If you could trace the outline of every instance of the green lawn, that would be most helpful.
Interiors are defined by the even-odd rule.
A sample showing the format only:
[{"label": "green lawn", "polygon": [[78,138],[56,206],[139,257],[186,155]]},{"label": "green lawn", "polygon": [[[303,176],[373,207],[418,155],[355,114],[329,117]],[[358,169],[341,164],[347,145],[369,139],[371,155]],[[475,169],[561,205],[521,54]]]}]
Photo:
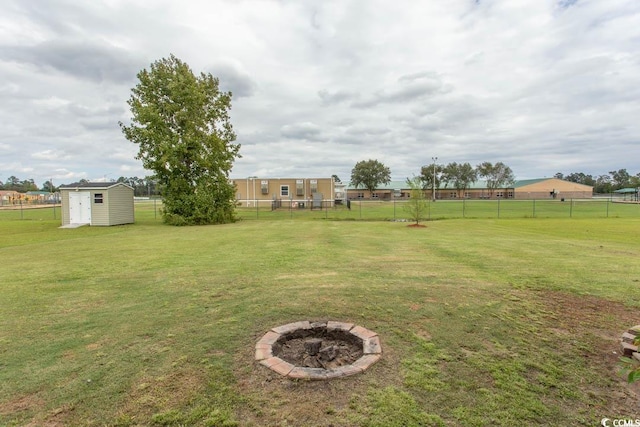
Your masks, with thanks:
[{"label": "green lawn", "polygon": [[[357,221],[357,209],[323,211],[327,218],[354,220],[323,220],[320,212],[264,212],[231,225],[175,228],[163,225],[150,204],[137,206],[135,225],[60,230],[51,210],[32,210],[21,213],[0,211],[0,425],[119,425],[274,426],[571,425],[598,426],[602,418],[638,418],[640,389],[625,382],[618,369],[619,336],[629,327],[640,323],[640,217],[617,214],[580,217],[557,201],[559,216],[551,218],[497,217],[481,212],[481,206],[464,206],[477,212],[469,218],[429,221],[426,228],[410,228],[398,221]],[[254,343],[273,326],[306,319],[354,322],[380,334],[384,357],[364,374],[328,382],[296,382],[283,379],[252,360]],[[371,217],[389,217],[390,205],[380,205]],[[437,209],[457,209],[462,206],[437,202]]]}]

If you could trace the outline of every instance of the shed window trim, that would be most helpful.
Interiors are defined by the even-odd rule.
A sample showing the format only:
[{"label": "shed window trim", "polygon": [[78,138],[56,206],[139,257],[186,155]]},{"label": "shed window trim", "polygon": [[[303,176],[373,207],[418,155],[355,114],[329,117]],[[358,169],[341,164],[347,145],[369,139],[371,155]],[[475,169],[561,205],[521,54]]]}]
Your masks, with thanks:
[{"label": "shed window trim", "polygon": [[94,203],[97,204],[102,204],[104,199],[103,197],[103,193],[95,193],[94,196]]},{"label": "shed window trim", "polygon": [[289,185],[281,185],[280,188],[280,193],[281,197],[288,197],[289,195]]}]

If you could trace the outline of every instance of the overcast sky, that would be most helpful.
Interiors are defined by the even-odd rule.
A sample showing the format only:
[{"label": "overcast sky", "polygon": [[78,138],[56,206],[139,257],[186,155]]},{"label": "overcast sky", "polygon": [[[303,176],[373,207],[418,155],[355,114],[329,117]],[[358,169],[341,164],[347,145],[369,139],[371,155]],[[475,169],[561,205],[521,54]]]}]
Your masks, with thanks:
[{"label": "overcast sky", "polygon": [[39,186],[51,177],[56,185],[83,179],[98,180],[150,175],[135,158],[137,146],[124,138],[117,123],[131,118],[126,102],[140,70],[173,52],[197,73],[208,72],[220,78],[222,88],[233,92],[231,118],[243,156],[235,162],[231,177],[327,177],[335,174],[347,181],[355,162],[376,158],[391,168],[393,179],[401,180],[417,173],[436,156],[439,163],[501,161],[511,167],[518,179],[550,177],[557,173],[582,172],[597,175],[625,167],[632,174],[640,173],[640,0],[451,0],[433,1],[265,0],[259,1],[3,0],[0,5],[0,181],[13,175],[21,179],[33,178]]}]

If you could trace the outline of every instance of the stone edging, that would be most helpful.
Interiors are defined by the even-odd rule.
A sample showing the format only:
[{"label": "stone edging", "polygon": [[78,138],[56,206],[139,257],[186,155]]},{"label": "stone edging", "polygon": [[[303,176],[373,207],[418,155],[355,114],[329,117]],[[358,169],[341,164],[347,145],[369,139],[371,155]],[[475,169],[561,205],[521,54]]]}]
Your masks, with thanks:
[{"label": "stone edging", "polygon": [[623,356],[633,358],[637,361],[640,361],[640,354],[638,346],[633,345],[634,340],[640,335],[640,324],[628,329],[628,331],[622,334],[621,341],[621,348]]},{"label": "stone edging", "polygon": [[[312,323],[308,321],[300,321],[273,328],[258,341],[255,347],[255,360],[277,373],[292,379],[322,380],[342,377],[357,374],[364,371],[381,358],[382,350],[379,337],[375,332],[353,324],[333,321]],[[309,368],[296,366],[273,355],[272,346],[284,335],[299,330],[306,330],[325,326],[328,331],[339,330],[349,333],[361,339],[363,343],[363,356],[350,365],[345,365],[335,369],[326,370],[321,368]]]}]

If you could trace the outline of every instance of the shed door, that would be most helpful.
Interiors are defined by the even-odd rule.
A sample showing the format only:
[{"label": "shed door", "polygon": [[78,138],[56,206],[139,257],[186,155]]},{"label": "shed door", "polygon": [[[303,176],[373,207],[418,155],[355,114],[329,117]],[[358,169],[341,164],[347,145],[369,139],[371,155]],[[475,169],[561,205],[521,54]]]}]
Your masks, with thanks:
[{"label": "shed door", "polygon": [[90,192],[69,192],[69,216],[71,224],[91,224],[91,203]]}]

